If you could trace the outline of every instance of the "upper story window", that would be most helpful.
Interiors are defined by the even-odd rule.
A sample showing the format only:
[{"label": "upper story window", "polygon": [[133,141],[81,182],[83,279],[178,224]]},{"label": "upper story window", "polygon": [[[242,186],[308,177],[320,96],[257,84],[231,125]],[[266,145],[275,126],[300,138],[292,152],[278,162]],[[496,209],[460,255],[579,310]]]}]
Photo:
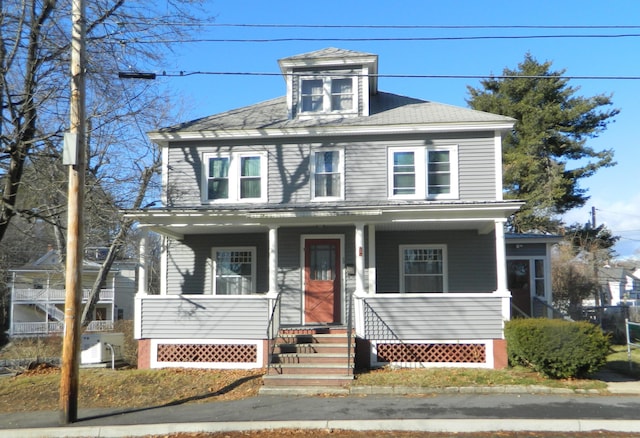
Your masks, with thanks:
[{"label": "upper story window", "polygon": [[235,153],[231,154],[205,154],[203,158],[204,167],[203,172],[203,202],[257,202],[266,200],[267,167],[267,160],[265,154],[243,153]]},{"label": "upper story window", "polygon": [[349,113],[357,110],[353,78],[325,77],[327,78],[301,78],[300,83],[300,113]]},{"label": "upper story window", "polygon": [[400,248],[400,292],[409,293],[440,293],[448,291],[447,265],[447,254],[445,245],[402,245]]},{"label": "upper story window", "polygon": [[311,182],[312,198],[318,200],[329,200],[342,199],[343,195],[343,174],[344,170],[343,161],[343,152],[341,149],[335,150],[323,150],[312,151],[311,156]]},{"label": "upper story window", "polygon": [[388,160],[389,170],[389,197],[404,199],[458,199],[458,146],[444,146],[442,147],[432,147],[390,148]]}]

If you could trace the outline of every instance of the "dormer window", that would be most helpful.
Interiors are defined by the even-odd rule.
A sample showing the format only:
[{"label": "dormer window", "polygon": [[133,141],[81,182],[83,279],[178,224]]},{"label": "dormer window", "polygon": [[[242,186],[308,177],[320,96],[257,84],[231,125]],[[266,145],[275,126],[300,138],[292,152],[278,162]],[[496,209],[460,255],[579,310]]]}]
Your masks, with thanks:
[{"label": "dormer window", "polygon": [[356,110],[353,78],[328,77],[322,78],[306,78],[302,77],[300,81],[300,103],[301,113],[350,113]]}]

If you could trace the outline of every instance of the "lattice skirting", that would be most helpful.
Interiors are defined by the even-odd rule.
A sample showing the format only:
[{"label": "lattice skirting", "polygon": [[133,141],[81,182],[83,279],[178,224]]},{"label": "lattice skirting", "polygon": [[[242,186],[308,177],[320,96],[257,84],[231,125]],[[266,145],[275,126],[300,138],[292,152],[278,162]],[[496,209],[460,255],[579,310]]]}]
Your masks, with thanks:
[{"label": "lattice skirting", "polygon": [[417,342],[413,341],[401,343],[387,343],[383,342],[373,343],[374,353],[374,360],[378,365],[387,363],[396,364],[416,364],[449,366],[453,365],[472,366],[490,366],[492,361],[492,353],[491,343],[465,342]]},{"label": "lattice skirting", "polygon": [[263,341],[213,340],[153,340],[151,348],[151,368],[170,367],[215,368],[257,368],[263,366]]}]

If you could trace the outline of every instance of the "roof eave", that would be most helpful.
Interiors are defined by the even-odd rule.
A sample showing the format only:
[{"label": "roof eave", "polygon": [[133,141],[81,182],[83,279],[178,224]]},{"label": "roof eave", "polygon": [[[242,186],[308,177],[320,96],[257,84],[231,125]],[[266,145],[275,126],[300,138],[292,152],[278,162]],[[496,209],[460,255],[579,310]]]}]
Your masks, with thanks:
[{"label": "roof eave", "polygon": [[489,131],[498,131],[502,132],[512,129],[514,122],[504,121],[502,122],[466,122],[421,124],[358,126],[303,127],[252,129],[229,129],[173,132],[163,131],[155,131],[148,134],[151,141],[161,146],[166,146],[173,141],[193,141],[217,139],[242,139],[265,138],[302,137],[320,137],[362,135],[371,135],[391,133],[399,134],[452,132]]}]

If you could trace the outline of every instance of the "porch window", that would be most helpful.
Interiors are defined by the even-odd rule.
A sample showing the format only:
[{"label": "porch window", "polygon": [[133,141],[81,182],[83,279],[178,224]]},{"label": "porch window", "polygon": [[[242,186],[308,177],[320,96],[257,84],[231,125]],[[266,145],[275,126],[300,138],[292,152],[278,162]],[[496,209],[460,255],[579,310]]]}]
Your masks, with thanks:
[{"label": "porch window", "polygon": [[265,154],[239,153],[232,154],[205,154],[203,158],[204,167],[203,172],[205,176],[203,183],[203,202],[253,202],[266,200],[267,160]]},{"label": "porch window", "polygon": [[403,199],[458,199],[458,153],[457,146],[438,146],[432,147],[390,148],[388,158],[389,178],[389,197]]},{"label": "porch window", "polygon": [[311,171],[312,198],[325,200],[330,199],[342,199],[343,171],[343,167],[342,150],[317,150],[312,152]]},{"label": "porch window", "polygon": [[353,112],[357,106],[355,105],[356,97],[354,91],[353,78],[327,77],[322,78],[301,78],[300,85],[300,100],[299,104],[301,113],[338,113]]},{"label": "porch window", "polygon": [[214,285],[214,294],[221,295],[246,295],[255,293],[255,248],[214,248],[213,253],[213,261],[214,265],[213,270],[215,274]]},{"label": "porch window", "polygon": [[447,275],[446,246],[442,245],[429,246],[417,245],[405,245],[400,247],[400,292],[407,293],[441,293],[447,291]]}]

